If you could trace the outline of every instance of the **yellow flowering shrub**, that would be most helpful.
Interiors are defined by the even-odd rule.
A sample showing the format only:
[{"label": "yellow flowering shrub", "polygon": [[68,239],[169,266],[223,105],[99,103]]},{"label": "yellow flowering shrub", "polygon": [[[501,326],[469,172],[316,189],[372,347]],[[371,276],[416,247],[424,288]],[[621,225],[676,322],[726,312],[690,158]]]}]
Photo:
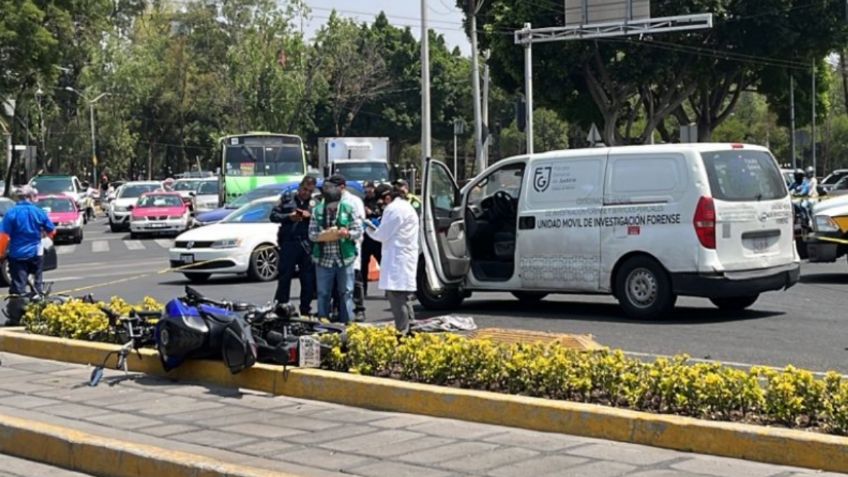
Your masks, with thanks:
[{"label": "yellow flowering shrub", "polygon": [[556,344],[502,344],[445,333],[423,333],[400,338],[392,327],[369,327],[354,325],[349,327],[345,338],[335,335],[321,338],[331,349],[324,359],[324,367],[333,370],[433,384],[573,401],[587,402],[659,413],[684,415],[700,418],[787,426],[848,435],[848,382],[833,371],[822,378],[790,366],[782,370],[767,368],[738,369],[715,363],[694,363],[685,355],[658,359],[648,362],[632,358],[617,350],[575,351]]},{"label": "yellow flowering shrub", "polygon": [[133,305],[118,297],[112,297],[109,302],[88,303],[78,299],[73,299],[63,303],[35,303],[28,306],[24,315],[22,322],[28,332],[65,338],[109,341],[109,325],[107,316],[103,312],[101,307],[106,307],[123,316],[127,315],[132,309],[150,311],[161,311],[164,306],[151,297],[145,297],[141,303]]}]

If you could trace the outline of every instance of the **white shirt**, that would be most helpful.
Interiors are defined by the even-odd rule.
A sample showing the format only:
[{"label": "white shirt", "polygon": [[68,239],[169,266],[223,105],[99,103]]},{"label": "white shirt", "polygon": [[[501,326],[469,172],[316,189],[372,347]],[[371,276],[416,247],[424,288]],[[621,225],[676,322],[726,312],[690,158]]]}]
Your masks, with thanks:
[{"label": "white shirt", "polygon": [[367,229],[367,233],[375,240],[382,243],[382,255],[379,284],[379,288],[383,290],[412,292],[416,290],[416,277],[419,254],[419,217],[408,201],[399,198],[390,203],[384,210],[380,226],[376,229]]},{"label": "white shirt", "polygon": [[[364,222],[366,219],[365,207],[362,199],[346,190],[344,190],[342,196],[341,203],[348,203],[354,210],[355,217],[360,220],[365,228]],[[356,241],[357,253],[354,263],[354,270],[361,270],[361,249],[362,237]]]}]

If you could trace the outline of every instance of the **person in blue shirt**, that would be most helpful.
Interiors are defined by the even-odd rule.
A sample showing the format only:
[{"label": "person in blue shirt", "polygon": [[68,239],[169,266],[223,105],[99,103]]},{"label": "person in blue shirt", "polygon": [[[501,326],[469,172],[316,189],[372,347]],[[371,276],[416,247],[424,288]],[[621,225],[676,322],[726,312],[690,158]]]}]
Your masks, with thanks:
[{"label": "person in blue shirt", "polygon": [[7,259],[9,263],[11,279],[10,295],[21,295],[26,293],[27,279],[30,274],[34,275],[34,281],[37,292],[42,293],[43,254],[42,243],[43,235],[54,233],[55,227],[43,210],[34,203],[38,192],[30,186],[23,186],[17,192],[18,203],[7,212],[0,224],[0,230],[9,236],[9,244],[7,252]]}]

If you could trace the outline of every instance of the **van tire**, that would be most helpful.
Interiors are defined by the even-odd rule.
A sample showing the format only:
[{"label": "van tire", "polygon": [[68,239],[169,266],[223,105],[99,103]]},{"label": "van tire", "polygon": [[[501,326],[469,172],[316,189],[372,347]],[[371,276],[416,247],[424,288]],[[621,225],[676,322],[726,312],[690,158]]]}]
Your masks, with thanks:
[{"label": "van tire", "polygon": [[425,309],[430,310],[442,311],[455,309],[460,306],[465,298],[458,288],[446,288],[439,292],[433,291],[426,277],[423,260],[419,260],[418,270],[416,276],[416,296],[419,302]]},{"label": "van tire", "polygon": [[527,304],[534,304],[540,302],[549,294],[544,292],[517,291],[513,291],[510,293],[522,303]]},{"label": "van tire", "polygon": [[753,305],[758,300],[759,294],[751,296],[733,297],[724,297],[710,298],[710,301],[721,310],[726,311],[741,311],[746,309]]},{"label": "van tire", "polygon": [[673,293],[672,284],[667,272],[656,260],[646,256],[637,256],[629,259],[619,267],[615,280],[615,294],[626,315],[635,319],[656,319],[662,317],[672,310],[676,302],[677,296]]}]

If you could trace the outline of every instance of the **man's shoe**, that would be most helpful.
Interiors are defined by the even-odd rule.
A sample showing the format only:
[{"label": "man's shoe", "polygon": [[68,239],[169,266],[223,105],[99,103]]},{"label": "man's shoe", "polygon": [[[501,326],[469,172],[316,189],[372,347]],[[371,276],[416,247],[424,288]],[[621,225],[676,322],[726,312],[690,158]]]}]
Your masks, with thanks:
[{"label": "man's shoe", "polygon": [[364,312],[358,312],[355,314],[354,321],[357,322],[365,322],[366,320],[366,318]]}]

